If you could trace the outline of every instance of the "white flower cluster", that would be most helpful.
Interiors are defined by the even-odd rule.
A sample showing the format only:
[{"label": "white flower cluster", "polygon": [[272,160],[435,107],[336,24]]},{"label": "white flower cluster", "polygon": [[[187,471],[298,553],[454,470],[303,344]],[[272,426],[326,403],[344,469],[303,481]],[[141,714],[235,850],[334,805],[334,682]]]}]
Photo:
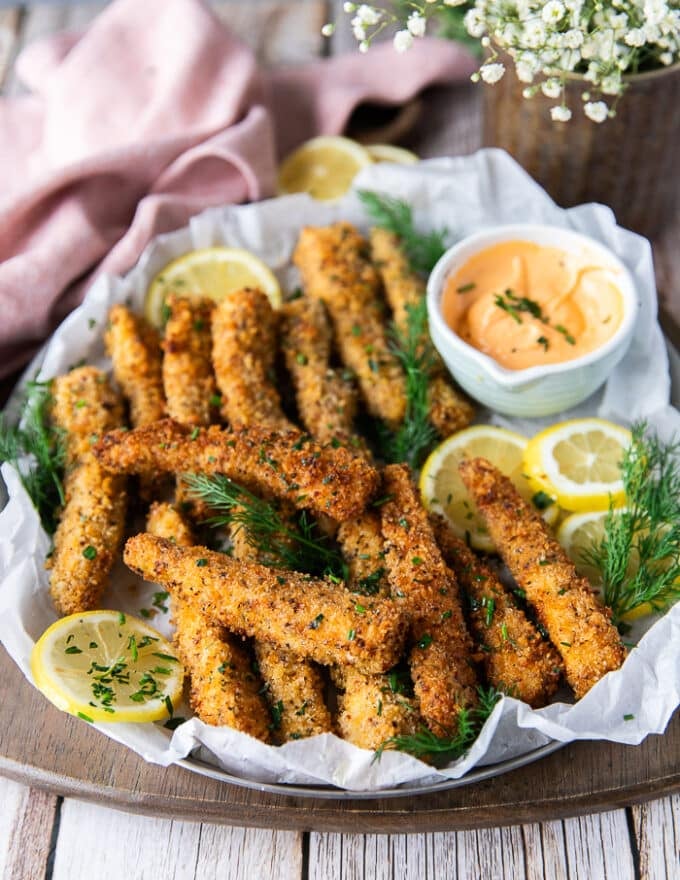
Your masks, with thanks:
[{"label": "white flower cluster", "polygon": [[[392,41],[398,52],[409,50],[415,40],[425,35],[429,20],[448,7],[458,7],[467,33],[480,41],[489,58],[472,77],[490,84],[498,82],[505,73],[505,66],[499,60],[499,52],[504,52],[513,59],[518,80],[526,84],[523,95],[529,99],[539,92],[561,102],[551,108],[552,120],[567,122],[573,113],[566,105],[565,84],[569,77],[579,73],[586,79],[589,91],[583,92],[583,113],[594,122],[601,122],[615,113],[616,102],[625,88],[624,75],[670,65],[680,60],[680,0],[408,0],[385,0],[378,4],[344,2],[344,11],[352,15],[351,26],[362,52],[368,51],[372,41],[386,26],[398,27]],[[323,32],[330,36],[334,25],[326,25]]]}]

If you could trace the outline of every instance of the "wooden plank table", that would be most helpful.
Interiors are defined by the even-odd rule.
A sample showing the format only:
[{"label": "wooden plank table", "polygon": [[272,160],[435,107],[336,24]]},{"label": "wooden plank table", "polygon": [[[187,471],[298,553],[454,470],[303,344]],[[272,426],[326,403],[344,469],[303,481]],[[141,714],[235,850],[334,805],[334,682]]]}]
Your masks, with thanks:
[{"label": "wooden plank table", "polygon": [[[0,777],[0,877],[22,880],[37,878],[116,880],[120,878],[208,878],[212,877],[295,878],[348,878],[504,878],[536,880],[543,878],[580,878],[584,880],[680,877],[680,794],[602,813],[530,824],[406,835],[362,834],[360,818],[353,833],[266,830],[136,815],[33,788]],[[319,36],[320,26],[335,15],[342,3],[319,0],[234,0],[213,4],[223,19],[253,47],[261,61],[268,64],[294,62],[351,47],[346,27],[340,28],[329,47]],[[402,141],[424,156],[469,153],[480,145],[479,90],[464,85],[433,90],[421,101],[421,121]],[[22,90],[12,71],[18,49],[32,40],[64,27],[83,27],[100,11],[102,2],[75,5],[54,3],[31,7],[3,3],[0,12],[0,84],[7,95]],[[680,220],[653,245],[664,309],[676,322],[680,322],[680,255],[677,246]],[[624,774],[625,758],[612,756],[618,747],[577,744],[548,760],[558,773],[579,774],[592,765],[593,755],[600,755],[599,773]],[[641,748],[672,749],[667,766],[677,768],[680,718],[675,717],[672,733]],[[4,729],[12,723],[10,699],[0,710]],[[637,797],[654,796],[654,780]],[[33,748],[41,748],[38,734]],[[520,803],[516,819],[523,817]]]}]

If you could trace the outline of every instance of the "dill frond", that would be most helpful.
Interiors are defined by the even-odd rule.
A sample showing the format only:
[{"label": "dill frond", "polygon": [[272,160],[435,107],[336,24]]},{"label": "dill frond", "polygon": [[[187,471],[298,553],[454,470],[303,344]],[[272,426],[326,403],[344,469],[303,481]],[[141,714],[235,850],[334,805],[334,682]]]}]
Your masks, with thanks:
[{"label": "dill frond", "polygon": [[502,693],[493,688],[478,687],[479,703],[477,707],[472,709],[463,708],[459,713],[457,730],[449,736],[438,736],[424,726],[414,734],[402,734],[388,738],[375,752],[374,760],[379,760],[384,751],[390,749],[406,752],[418,758],[438,766],[444,765],[465,755],[479,734],[485,722],[492,712]]},{"label": "dill frond", "polygon": [[217,513],[206,522],[213,527],[231,526],[243,530],[248,544],[256,550],[262,563],[268,566],[293,570],[304,573],[327,576],[339,580],[347,580],[347,568],[340,554],[305,511],[296,513],[294,520],[283,517],[275,504],[257,496],[244,487],[222,475],[187,474],[183,478],[189,490],[190,496],[204,503]]},{"label": "dill frond", "polygon": [[426,303],[424,299],[415,306],[405,306],[408,316],[406,329],[402,332],[393,327],[391,331],[393,352],[403,369],[406,381],[406,412],[401,426],[393,433],[384,428],[381,432],[381,451],[387,461],[399,463],[406,462],[413,468],[417,468],[436,440],[437,434],[429,419],[428,389],[435,363],[435,355],[429,335]]},{"label": "dill frond", "polygon": [[[0,414],[0,459],[9,463],[15,468],[40,517],[43,527],[48,534],[53,534],[57,525],[57,511],[64,503],[64,494],[62,481],[66,452],[63,432],[50,423],[49,410],[51,403],[51,382],[30,381],[27,386],[19,420],[16,424],[10,424],[5,413]],[[28,460],[19,464],[24,457]]]},{"label": "dill frond", "polygon": [[603,538],[582,553],[583,561],[600,569],[602,580],[604,601],[612,610],[614,623],[619,623],[625,615],[646,602],[656,611],[664,611],[680,598],[680,442],[662,443],[658,437],[647,432],[647,425],[641,421],[632,427],[632,442],[624,454],[621,471],[626,496],[625,509],[610,508],[605,521]]},{"label": "dill frond", "polygon": [[378,226],[396,235],[413,271],[427,276],[446,249],[445,240],[449,231],[445,229],[422,233],[417,231],[414,224],[411,206],[403,200],[368,190],[360,190],[357,194],[371,220]]}]

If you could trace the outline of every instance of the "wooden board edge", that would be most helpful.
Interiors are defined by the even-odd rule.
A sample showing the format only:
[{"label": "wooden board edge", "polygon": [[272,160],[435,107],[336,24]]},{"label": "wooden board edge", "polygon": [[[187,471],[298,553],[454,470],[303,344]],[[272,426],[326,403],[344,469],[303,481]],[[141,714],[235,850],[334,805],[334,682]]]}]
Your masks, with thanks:
[{"label": "wooden board edge", "polygon": [[185,821],[308,832],[414,833],[468,830],[516,825],[577,817],[632,806],[680,792],[680,770],[671,776],[642,782],[623,788],[601,792],[595,797],[590,793],[524,804],[510,803],[505,805],[428,809],[420,815],[411,808],[401,811],[369,813],[366,809],[354,810],[346,800],[337,810],[313,811],[305,805],[293,805],[262,794],[263,803],[204,804],[155,795],[146,795],[109,789],[45,770],[18,764],[0,756],[0,774],[16,782],[53,794],[85,801],[135,814]]}]

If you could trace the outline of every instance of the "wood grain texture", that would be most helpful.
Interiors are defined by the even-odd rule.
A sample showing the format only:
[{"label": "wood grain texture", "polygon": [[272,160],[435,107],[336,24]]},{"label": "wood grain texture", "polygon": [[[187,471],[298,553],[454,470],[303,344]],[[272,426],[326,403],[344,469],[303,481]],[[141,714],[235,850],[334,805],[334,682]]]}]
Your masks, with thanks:
[{"label": "wood grain texture", "polygon": [[631,809],[637,847],[639,854],[640,880],[654,880],[665,877],[672,878],[680,877],[680,796],[676,795],[670,798],[654,801]]},{"label": "wood grain texture", "polygon": [[251,830],[136,816],[68,799],[63,806],[54,863],[53,880],[71,880],[82,877],[91,877],[97,880],[118,880],[124,876],[141,880],[193,880],[197,878],[230,877],[276,880],[298,880],[302,875],[302,842],[299,833],[264,830]]},{"label": "wood grain texture", "polygon": [[24,880],[43,877],[46,871],[52,840],[52,833],[56,815],[58,798],[50,794],[21,786],[4,779],[0,779],[0,843],[0,876],[5,880]]},{"label": "wood grain texture", "polygon": [[587,815],[564,822],[569,876],[584,880],[634,880],[635,874],[633,857],[629,842],[626,815],[623,809],[603,816],[597,815]]}]

